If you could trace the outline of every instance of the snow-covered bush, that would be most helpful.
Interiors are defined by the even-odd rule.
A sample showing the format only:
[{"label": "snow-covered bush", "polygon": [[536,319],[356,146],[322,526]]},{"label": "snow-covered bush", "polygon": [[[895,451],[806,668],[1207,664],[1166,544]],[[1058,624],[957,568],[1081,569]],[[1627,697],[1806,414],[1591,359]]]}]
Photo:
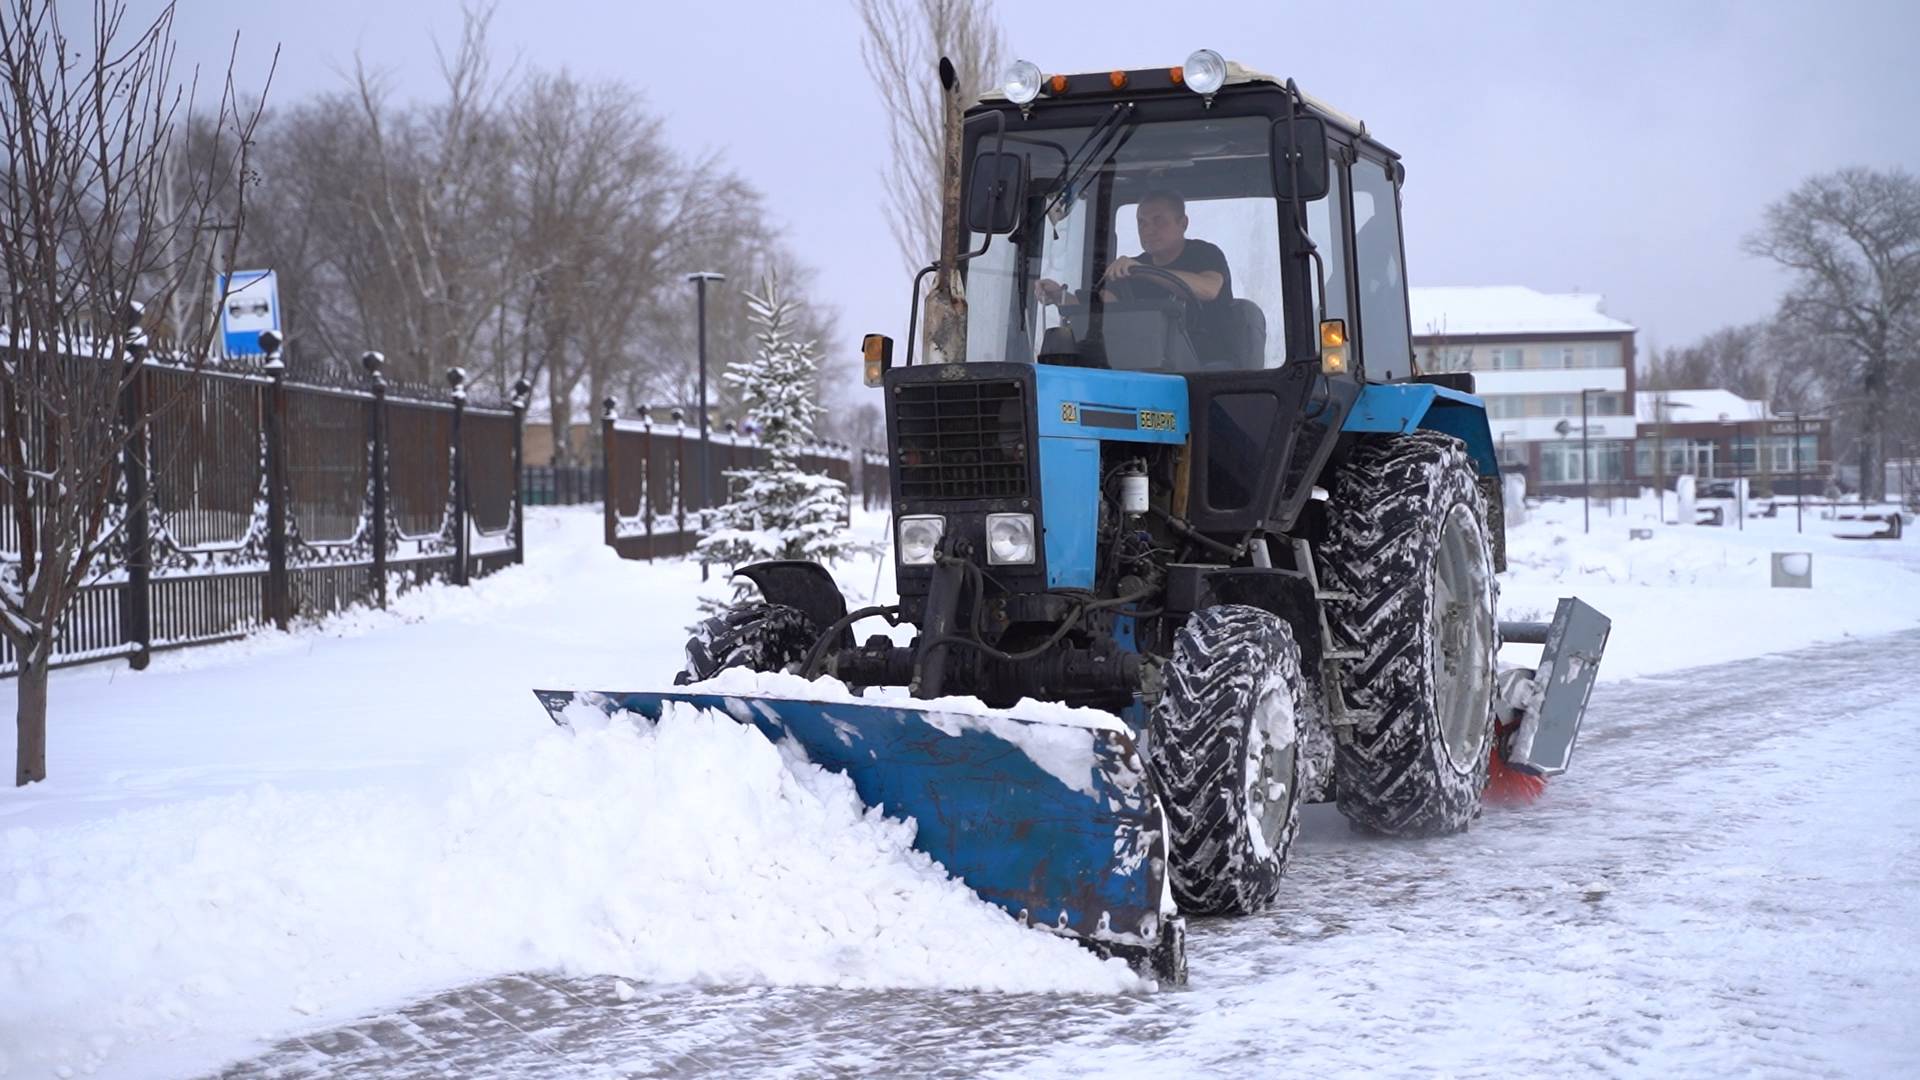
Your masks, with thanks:
[{"label": "snow-covered bush", "polygon": [[777,275],[764,276],[759,293],[748,293],[751,316],[758,329],[756,356],[731,363],[722,377],[737,389],[746,411],[746,420],[769,453],[765,466],[727,471],[726,476],[735,483],[730,501],[708,513],[708,531],[695,552],[702,561],[734,566],[767,559],[807,559],[821,562],[847,557],[862,547],[847,532],[848,496],[844,482],[804,471],[800,458],[813,439],[814,421],[821,410],[816,398],[817,355],[814,342],[795,338],[800,306],[784,293]]}]

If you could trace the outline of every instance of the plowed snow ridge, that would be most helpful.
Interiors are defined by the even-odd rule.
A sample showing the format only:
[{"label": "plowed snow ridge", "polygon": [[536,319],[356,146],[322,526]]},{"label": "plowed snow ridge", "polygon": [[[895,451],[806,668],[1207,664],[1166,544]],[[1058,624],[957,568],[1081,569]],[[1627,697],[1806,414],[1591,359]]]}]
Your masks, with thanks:
[{"label": "plowed snow ridge", "polygon": [[683,709],[650,726],[620,721],[570,734],[549,729],[522,750],[477,764],[433,791],[286,792],[264,785],[243,793],[138,811],[43,842],[31,828],[11,828],[0,840],[0,872],[13,904],[0,930],[0,1073],[10,1064],[31,1075],[61,1064],[84,1070],[192,1029],[216,1031],[273,1006],[316,1017],[502,970],[614,971],[639,981],[1116,992],[1135,983],[1125,967],[1016,924],[984,904],[910,846],[911,829],[863,809],[845,778],[787,758],[753,730],[729,719]]}]

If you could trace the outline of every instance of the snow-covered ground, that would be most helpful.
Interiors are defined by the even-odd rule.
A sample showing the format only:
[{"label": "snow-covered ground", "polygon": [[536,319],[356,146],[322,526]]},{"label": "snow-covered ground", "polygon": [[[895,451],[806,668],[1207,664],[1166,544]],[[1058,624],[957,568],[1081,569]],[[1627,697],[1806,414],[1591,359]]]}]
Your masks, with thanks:
[{"label": "snow-covered ground", "polygon": [[[1534,507],[1509,534],[1509,571],[1502,576],[1501,611],[1504,619],[1550,619],[1557,597],[1576,594],[1612,618],[1614,626],[1600,674],[1603,681],[1648,675],[1920,625],[1920,534],[1896,541],[1850,541],[1838,536],[1874,532],[1880,523],[1837,519],[1823,506],[1808,505],[1800,523],[1793,502],[1782,499],[1773,518],[1751,516],[1740,528],[1731,501],[1701,501],[1727,511],[1724,527],[1661,524],[1661,503],[1650,495],[1638,500],[1594,501],[1589,532],[1584,532],[1580,501],[1551,501]],[[1771,553],[1810,553],[1813,589],[1771,588]],[[1675,515],[1672,495],[1663,503],[1667,519]],[[1634,529],[1651,530],[1651,539],[1632,539]],[[1510,660],[1527,660],[1527,650],[1514,648]]]},{"label": "snow-covered ground", "polygon": [[[0,795],[0,1075],[175,1075],[216,1066],[298,1031],[310,1031],[509,971],[620,976],[615,999],[645,998],[675,984],[918,988],[942,1001],[955,991],[1079,992],[1093,1013],[1119,1016],[1143,1001],[1127,973],[987,910],[906,846],[906,830],[860,810],[841,780],[789,760],[733,723],[680,715],[647,732],[620,725],[568,735],[549,725],[530,687],[641,688],[669,679],[702,587],[694,566],[621,562],[600,545],[597,513],[550,510],[529,519],[529,563],[463,589],[429,589],[402,598],[391,613],[355,613],[314,629],[159,657],[144,674],[110,664],[55,674],[48,783]],[[1661,526],[1617,506],[1582,537],[1579,504],[1549,504],[1513,530],[1503,600],[1507,617],[1546,617],[1556,596],[1576,592],[1616,619],[1603,681],[1920,625],[1920,540],[1852,544],[1829,535],[1856,526],[1808,517],[1808,534],[1795,535],[1792,510],[1744,530]],[[1224,1012],[1266,994],[1201,934],[1195,938],[1194,989]],[[1770,550],[1813,552],[1814,590],[1769,589]],[[1874,832],[1849,843],[1912,867],[1911,831],[1904,840]],[[1520,936],[1502,947],[1546,955],[1568,979],[1563,939]],[[875,590],[877,561],[843,566],[841,581],[857,599]],[[1796,759],[1786,754],[1759,769],[1790,789]],[[1336,921],[1337,891],[1329,885],[1315,919]],[[1737,750],[1740,716],[1714,718]],[[1761,822],[1741,835],[1760,848],[1771,842]],[[1629,526],[1654,527],[1653,540],[1628,540]],[[860,528],[880,536],[884,518],[863,515]],[[1348,943],[1398,948],[1377,933]],[[1895,701],[1874,715],[1912,720]],[[1295,875],[1313,874],[1310,842]],[[1662,904],[1701,901],[1683,890]]]}]

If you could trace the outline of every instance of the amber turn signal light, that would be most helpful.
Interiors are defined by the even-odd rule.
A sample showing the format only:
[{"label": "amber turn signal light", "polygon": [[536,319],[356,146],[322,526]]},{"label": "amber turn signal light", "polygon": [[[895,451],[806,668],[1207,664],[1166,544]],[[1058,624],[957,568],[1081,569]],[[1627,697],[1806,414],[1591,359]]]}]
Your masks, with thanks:
[{"label": "amber turn signal light", "polygon": [[1345,352],[1347,344],[1347,335],[1344,319],[1330,319],[1320,322],[1321,363],[1323,374],[1332,375],[1347,373],[1348,368]]},{"label": "amber turn signal light", "polygon": [[881,386],[885,372],[890,369],[893,345],[892,338],[881,334],[868,334],[863,337],[862,350],[864,365],[864,383],[869,387]]}]

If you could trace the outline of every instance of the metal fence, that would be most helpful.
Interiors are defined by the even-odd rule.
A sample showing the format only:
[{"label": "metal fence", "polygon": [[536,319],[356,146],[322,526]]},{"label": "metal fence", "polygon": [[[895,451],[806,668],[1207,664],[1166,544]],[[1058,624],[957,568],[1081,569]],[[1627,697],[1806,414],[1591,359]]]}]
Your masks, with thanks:
[{"label": "metal fence", "polygon": [[529,506],[568,506],[601,503],[605,477],[599,465],[588,466],[526,466],[522,471],[521,487],[523,502]]},{"label": "metal fence", "polygon": [[[755,438],[730,431],[709,432],[709,466],[705,485],[699,482],[699,430],[676,421],[656,426],[649,420],[619,420],[608,402],[602,422],[602,489],[606,542],[624,558],[645,559],[689,553],[699,540],[699,510],[726,502],[729,491],[728,471],[765,465],[769,453]],[[844,444],[821,443],[802,455],[802,468],[843,481],[853,498],[855,451]],[[860,453],[859,497],[868,509],[886,504],[889,487],[885,456],[864,451]]]},{"label": "metal fence", "polygon": [[[523,560],[522,500],[514,479],[520,473],[525,397],[502,409],[469,405],[459,377],[450,377],[451,392],[388,386],[375,369],[361,387],[295,384],[272,362],[249,369],[189,369],[153,362],[137,373],[123,402],[123,421],[149,418],[144,435],[130,442],[122,461],[121,497],[111,519],[124,533],[94,582],[84,587],[59,627],[52,662],[59,666],[122,656],[141,668],[152,651],[229,640],[262,627],[330,614],[357,604],[385,605],[391,592],[437,579],[459,584]],[[18,556],[18,527],[0,504],[0,559]],[[11,646],[0,640],[0,677],[18,672]]]}]

